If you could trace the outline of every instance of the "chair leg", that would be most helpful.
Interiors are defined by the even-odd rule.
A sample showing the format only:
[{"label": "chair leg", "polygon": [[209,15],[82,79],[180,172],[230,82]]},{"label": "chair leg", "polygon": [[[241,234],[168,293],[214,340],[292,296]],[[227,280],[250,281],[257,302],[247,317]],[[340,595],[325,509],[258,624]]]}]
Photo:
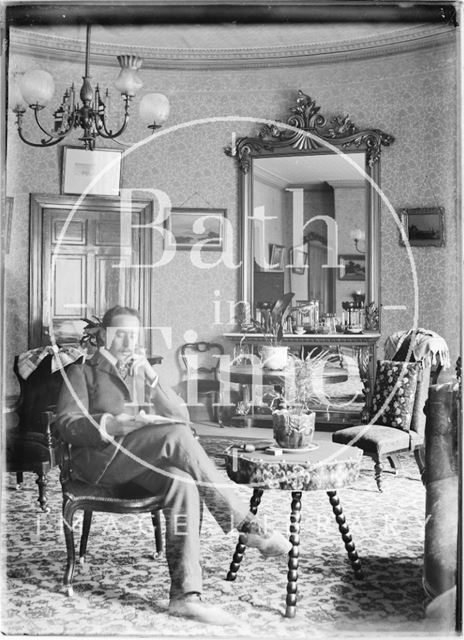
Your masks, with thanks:
[{"label": "chair leg", "polygon": [[161,522],[160,511],[153,511],[151,514],[154,529],[155,543],[155,551],[154,558],[160,556],[163,550],[163,539]]},{"label": "chair leg", "polygon": [[214,421],[219,424],[220,428],[224,426],[223,421],[223,413],[221,403],[222,398],[220,392],[215,392],[212,399],[213,403]]},{"label": "chair leg", "polygon": [[92,511],[87,511],[87,509],[84,513],[81,539],[80,543],[79,556],[79,564],[84,564],[87,548],[88,539],[92,520]]},{"label": "chair leg", "polygon": [[51,510],[48,506],[48,500],[47,491],[48,479],[46,473],[39,473],[36,482],[38,486],[39,490],[39,496],[38,501],[43,512],[47,513]]},{"label": "chair leg", "polygon": [[414,454],[416,462],[418,466],[422,482],[425,484],[425,446],[419,446],[414,450]]},{"label": "chair leg", "polygon": [[398,469],[401,469],[401,462],[395,454],[389,454],[391,455],[387,455],[387,459],[394,474],[396,475],[398,471]]},{"label": "chair leg", "polygon": [[383,491],[382,486],[382,472],[384,467],[379,457],[374,458],[375,466],[375,480],[377,484],[378,489],[381,493]]},{"label": "chair leg", "polygon": [[17,489],[21,489],[23,484],[24,479],[23,476],[23,472],[17,472],[16,475],[16,482],[17,486],[16,487]]},{"label": "chair leg", "polygon": [[73,519],[75,510],[73,501],[65,497],[63,503],[63,511],[62,515],[63,519],[63,527],[65,538],[67,553],[67,562],[63,582],[68,596],[73,596],[73,589],[72,582],[74,573],[75,561],[75,550],[73,526]]},{"label": "chair leg", "polygon": [[201,534],[202,524],[203,526],[204,508],[204,504],[203,500],[200,500],[200,505],[199,524],[199,528]]}]

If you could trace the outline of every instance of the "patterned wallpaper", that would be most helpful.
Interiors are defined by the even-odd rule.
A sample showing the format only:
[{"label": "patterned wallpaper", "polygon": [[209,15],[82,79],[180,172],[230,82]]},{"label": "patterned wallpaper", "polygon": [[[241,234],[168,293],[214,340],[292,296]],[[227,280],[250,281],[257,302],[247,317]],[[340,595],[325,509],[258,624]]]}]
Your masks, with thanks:
[{"label": "patterned wallpaper", "polygon": [[[233,130],[239,136],[258,132],[258,125],[245,122],[220,122],[221,118],[232,116],[285,119],[299,87],[316,100],[325,114],[349,114],[358,127],[373,126],[396,136],[394,144],[382,152],[381,186],[394,208],[441,205],[445,209],[446,247],[412,248],[418,288],[418,324],[441,333],[448,342],[454,360],[458,349],[458,271],[456,165],[456,49],[454,41],[441,46],[363,60],[341,61],[286,68],[198,71],[142,70],[145,91],[164,91],[171,101],[171,115],[159,138],[127,155],[123,165],[123,187],[158,188],[168,193],[174,206],[225,208],[234,231],[233,250],[235,261],[239,258],[239,174],[235,162],[223,153],[223,147],[229,144]],[[190,328],[202,339],[216,338],[233,326],[228,323],[228,306],[223,302],[221,319],[217,317],[218,301],[238,300],[240,271],[222,265],[201,271],[191,265],[188,252],[178,252],[171,264],[155,270],[152,297],[155,324],[173,327],[172,349],[160,343],[155,352],[165,356],[166,377],[172,385],[179,381],[176,351]],[[13,355],[27,348],[28,278],[28,205],[30,193],[60,193],[60,149],[34,149],[19,142],[10,118],[8,131],[7,194],[16,198],[10,252],[6,257],[6,324],[7,364],[11,363]],[[414,316],[413,306],[415,277],[404,248],[399,246],[397,226],[384,206],[381,227],[381,288],[383,305],[403,305],[407,308],[382,311],[382,336],[410,326]],[[80,79],[82,64],[47,64],[54,77]],[[135,115],[123,139],[129,144],[147,136],[147,130]],[[106,87],[116,69],[94,68],[94,79]],[[10,64],[12,71],[30,66],[30,60],[12,54]],[[176,130],[176,125],[195,119],[219,118],[218,122],[205,122]],[[163,249],[160,238],[155,241],[155,256]],[[7,393],[14,391],[15,381],[8,377]],[[55,95],[60,96],[65,86],[58,86]],[[210,251],[209,262],[218,258]],[[66,144],[78,144],[76,138]]]}]

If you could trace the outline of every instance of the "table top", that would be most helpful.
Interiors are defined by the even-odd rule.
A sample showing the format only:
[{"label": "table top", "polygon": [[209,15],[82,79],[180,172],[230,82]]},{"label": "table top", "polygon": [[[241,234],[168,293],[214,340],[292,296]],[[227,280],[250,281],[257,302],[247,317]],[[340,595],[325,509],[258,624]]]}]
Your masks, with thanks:
[{"label": "table top", "polygon": [[258,450],[251,452],[246,452],[233,445],[224,452],[227,473],[231,479],[238,483],[268,489],[282,489],[298,491],[323,490],[332,490],[353,484],[358,478],[363,451],[356,447],[325,442],[319,442],[315,440],[313,450],[285,452],[280,457],[266,451]]},{"label": "table top", "polygon": [[266,369],[257,363],[255,364],[237,365],[233,364],[226,368],[222,367],[219,371],[219,376],[223,379],[227,378],[232,382],[247,384],[253,383],[256,384],[284,384],[286,380],[291,380],[295,378],[295,368],[279,370],[274,370]]}]

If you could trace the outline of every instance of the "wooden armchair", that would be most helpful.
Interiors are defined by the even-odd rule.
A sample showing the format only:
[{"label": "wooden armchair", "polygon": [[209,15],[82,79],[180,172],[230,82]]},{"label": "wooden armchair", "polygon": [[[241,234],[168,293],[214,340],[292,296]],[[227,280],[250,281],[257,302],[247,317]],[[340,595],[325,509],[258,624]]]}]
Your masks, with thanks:
[{"label": "wooden armchair", "polygon": [[186,373],[186,378],[183,382],[185,389],[183,393],[188,401],[189,399],[189,392],[198,396],[198,399],[202,397],[207,397],[207,408],[210,419],[222,425],[222,412],[219,405],[220,401],[220,383],[218,375],[220,364],[220,356],[224,354],[224,348],[220,343],[199,341],[200,342],[189,343],[183,344],[180,349],[180,359]]},{"label": "wooden armchair", "polygon": [[[74,516],[79,510],[83,511],[83,520],[82,531],[79,548],[79,564],[84,564],[85,560],[93,513],[98,512],[114,513],[118,514],[151,513],[154,530],[155,549],[154,558],[160,555],[163,549],[163,540],[160,513],[160,498],[151,495],[140,487],[129,483],[119,487],[107,488],[77,480],[72,478],[72,447],[60,439],[56,433],[57,451],[57,460],[60,467],[60,479],[63,496],[62,512],[63,524],[67,554],[67,561],[63,581],[67,595],[73,596],[73,581],[76,559],[74,532]],[[46,417],[50,430],[53,430],[53,413],[47,412]]]}]

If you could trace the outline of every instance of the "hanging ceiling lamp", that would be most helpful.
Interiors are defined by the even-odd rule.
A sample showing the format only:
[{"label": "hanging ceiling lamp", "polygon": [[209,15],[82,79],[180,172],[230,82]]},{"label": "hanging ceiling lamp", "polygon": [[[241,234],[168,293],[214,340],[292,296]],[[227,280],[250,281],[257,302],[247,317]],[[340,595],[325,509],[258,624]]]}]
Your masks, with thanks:
[{"label": "hanging ceiling lamp", "polygon": [[[124,132],[129,120],[129,104],[143,84],[136,73],[142,64],[142,59],[135,55],[123,55],[117,56],[121,69],[118,77],[115,82],[116,89],[120,91],[124,101],[124,119],[120,128],[114,132],[108,128],[107,117],[107,107],[102,99],[99,85],[93,90],[90,81],[89,68],[91,27],[87,24],[86,39],[85,73],[79,95],[81,103],[77,102],[74,84],[65,91],[61,104],[54,113],[54,126],[51,132],[40,123],[38,114],[50,101],[54,93],[54,79],[48,72],[41,70],[29,70],[22,75],[17,84],[13,82],[10,86],[10,104],[16,115],[16,123],[19,135],[22,141],[29,145],[37,147],[48,147],[59,143],[75,129],[82,128],[82,136],[78,139],[83,142],[85,149],[94,150],[97,137],[114,140]],[[165,95],[159,94],[146,94],[140,104],[140,114],[153,131],[161,126],[166,120],[169,114],[169,102]],[[28,106],[33,112],[36,123],[40,130],[46,137],[37,142],[27,140],[22,131],[23,118]],[[109,94],[107,89],[104,94],[107,99]]]}]

